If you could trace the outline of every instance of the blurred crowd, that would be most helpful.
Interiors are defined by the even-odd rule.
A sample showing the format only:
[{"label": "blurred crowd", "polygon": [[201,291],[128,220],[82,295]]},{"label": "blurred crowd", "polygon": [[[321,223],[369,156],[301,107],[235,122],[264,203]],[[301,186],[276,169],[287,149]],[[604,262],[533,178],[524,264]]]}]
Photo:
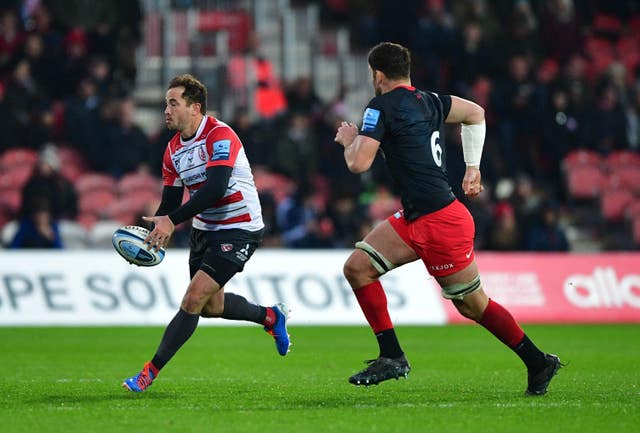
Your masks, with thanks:
[{"label": "blurred crowd", "polygon": [[[323,27],[350,26],[354,49],[364,52],[377,42],[388,40],[402,43],[412,49],[414,86],[428,90],[453,94],[473,100],[485,108],[488,132],[481,166],[486,191],[476,200],[464,200],[460,187],[464,167],[458,129],[451,127],[447,135],[447,166],[455,194],[468,206],[476,219],[476,249],[484,250],[568,251],[571,246],[565,229],[572,223],[574,204],[566,192],[561,160],[574,149],[591,149],[603,155],[622,149],[640,150],[640,5],[633,1],[513,0],[471,0],[462,2],[439,0],[406,0],[400,9],[395,1],[325,0],[320,3]],[[159,177],[161,156],[171,132],[162,129],[150,137],[135,123],[135,49],[140,42],[142,13],[138,2],[122,0],[109,2],[27,0],[1,3],[0,23],[0,153],[17,147],[39,152],[33,171],[24,182],[19,210],[5,218],[21,220],[12,246],[64,246],[55,230],[57,220],[77,220],[89,227],[96,219],[84,219],[75,188],[82,171],[105,174],[117,180],[133,172]],[[333,142],[337,125],[347,116],[344,91],[329,102],[319,99],[308,76],[281,83],[264,56],[255,59],[258,77],[259,119],[252,119],[249,108],[239,108],[232,119],[223,119],[239,134],[253,167],[267,225],[266,245],[296,248],[350,248],[373,225],[401,207],[383,162],[377,158],[371,171],[359,176],[347,172],[340,147]],[[75,171],[59,149],[71,151],[83,166]],[[186,228],[177,231],[174,243],[180,247],[187,243]],[[603,246],[610,249],[634,247],[623,243]],[[291,1],[295,7],[310,1]],[[66,14],[72,2],[75,14]]]}]

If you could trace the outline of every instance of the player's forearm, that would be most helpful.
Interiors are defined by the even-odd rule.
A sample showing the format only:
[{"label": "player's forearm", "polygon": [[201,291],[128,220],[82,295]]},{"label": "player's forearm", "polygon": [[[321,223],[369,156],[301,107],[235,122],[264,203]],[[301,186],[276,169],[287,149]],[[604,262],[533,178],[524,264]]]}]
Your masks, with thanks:
[{"label": "player's forearm", "polygon": [[479,168],[483,149],[486,132],[486,125],[483,119],[481,123],[467,124],[462,123],[461,130],[461,137],[464,160],[467,166],[470,167]]},{"label": "player's forearm", "polygon": [[180,206],[182,200],[183,194],[183,187],[167,186],[163,187],[161,202],[155,214],[157,216],[166,215]]},{"label": "player's forearm", "polygon": [[212,206],[223,197],[227,189],[232,167],[221,166],[217,166],[207,169],[208,180],[186,203],[168,214],[168,216],[175,225],[179,224],[191,218]]},{"label": "player's forearm", "polygon": [[362,136],[358,135],[353,141],[352,143],[344,148],[344,156],[348,169],[353,173],[361,173],[369,169],[372,163],[372,161],[363,150],[362,141]]}]

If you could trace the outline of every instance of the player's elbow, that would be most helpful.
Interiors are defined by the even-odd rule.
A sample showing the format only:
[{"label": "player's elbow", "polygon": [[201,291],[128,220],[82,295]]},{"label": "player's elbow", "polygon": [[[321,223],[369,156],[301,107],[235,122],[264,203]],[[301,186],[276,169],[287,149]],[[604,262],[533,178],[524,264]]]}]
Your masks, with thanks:
[{"label": "player's elbow", "polygon": [[481,123],[485,121],[485,110],[480,105],[473,103],[470,108],[465,120],[463,123],[470,124],[476,124]]}]

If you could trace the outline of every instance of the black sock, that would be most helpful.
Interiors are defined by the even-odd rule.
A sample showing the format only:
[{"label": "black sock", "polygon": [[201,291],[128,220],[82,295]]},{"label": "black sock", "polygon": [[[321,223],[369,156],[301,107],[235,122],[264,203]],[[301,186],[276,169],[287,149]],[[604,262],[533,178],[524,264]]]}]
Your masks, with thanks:
[{"label": "black sock", "polygon": [[396,336],[394,328],[392,328],[380,332],[376,334],[376,338],[377,338],[380,349],[379,357],[397,358],[403,355],[404,353],[401,348],[398,340]]},{"label": "black sock", "polygon": [[245,298],[239,295],[232,293],[224,293],[224,309],[221,317],[230,320],[240,320],[249,321],[260,324],[264,323],[266,316],[266,308],[264,307],[250,302]]},{"label": "black sock", "polygon": [[199,318],[199,314],[190,314],[180,309],[168,325],[165,331],[159,346],[151,362],[158,370],[162,369],[194,332],[197,326]]},{"label": "black sock", "polygon": [[546,359],[543,352],[539,350],[526,334],[525,334],[521,342],[512,350],[520,357],[527,367],[528,370],[533,372],[542,370],[546,365]]}]

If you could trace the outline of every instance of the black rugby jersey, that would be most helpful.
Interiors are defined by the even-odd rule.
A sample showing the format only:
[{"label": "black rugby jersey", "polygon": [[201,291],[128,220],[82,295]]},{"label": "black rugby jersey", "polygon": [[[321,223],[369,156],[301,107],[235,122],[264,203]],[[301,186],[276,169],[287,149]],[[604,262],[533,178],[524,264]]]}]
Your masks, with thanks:
[{"label": "black rugby jersey", "polygon": [[362,126],[359,134],[375,139],[381,143],[380,147],[392,177],[400,189],[406,219],[413,220],[422,215],[439,210],[454,201],[455,197],[448,182],[444,141],[444,122],[451,108],[451,96],[422,91],[408,86],[400,86],[371,100],[365,109]]}]

